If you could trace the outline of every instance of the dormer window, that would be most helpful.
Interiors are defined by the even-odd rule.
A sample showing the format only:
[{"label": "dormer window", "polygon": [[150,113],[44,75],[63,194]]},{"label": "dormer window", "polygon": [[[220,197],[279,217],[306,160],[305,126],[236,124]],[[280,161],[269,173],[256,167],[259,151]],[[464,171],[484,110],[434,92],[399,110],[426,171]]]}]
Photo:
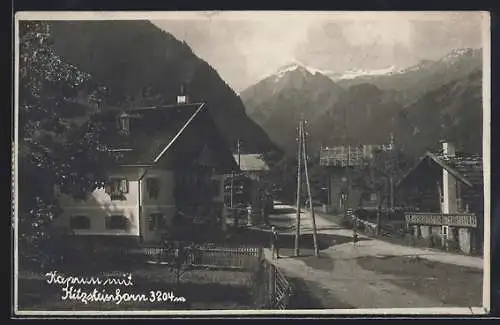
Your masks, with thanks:
[{"label": "dormer window", "polygon": [[126,113],[125,112],[121,114],[118,119],[119,128],[119,132],[124,135],[128,135],[130,132],[130,116]]},{"label": "dormer window", "polygon": [[181,84],[180,91],[177,97],[177,104],[186,104],[189,102],[186,90],[186,88],[185,84]]}]

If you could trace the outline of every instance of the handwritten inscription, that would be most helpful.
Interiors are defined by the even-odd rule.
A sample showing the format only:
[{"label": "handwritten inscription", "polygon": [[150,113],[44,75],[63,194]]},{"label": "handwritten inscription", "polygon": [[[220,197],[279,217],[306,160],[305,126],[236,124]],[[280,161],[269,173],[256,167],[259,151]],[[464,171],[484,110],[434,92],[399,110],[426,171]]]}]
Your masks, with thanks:
[{"label": "handwritten inscription", "polygon": [[114,277],[110,277],[103,279],[99,277],[88,277],[68,276],[58,275],[58,271],[53,271],[46,273],[46,275],[48,284],[57,284],[62,285],[66,288],[68,288],[70,284],[93,285],[104,286],[108,285],[129,286],[133,286],[132,278],[132,274],[125,274],[120,278]]},{"label": "handwritten inscription", "polygon": [[104,290],[99,291],[95,288],[91,291],[85,291],[80,288],[75,288],[72,286],[68,288],[63,288],[63,293],[62,300],[76,300],[86,304],[90,302],[113,302],[118,305],[123,302],[147,302],[151,303],[160,302],[186,302],[185,297],[176,297],[172,291],[166,292],[158,290],[156,291],[151,291],[147,294],[142,294],[123,292],[118,288],[112,293],[108,293]]},{"label": "handwritten inscription", "polygon": [[[62,293],[61,300],[67,300],[78,301],[87,304],[91,302],[106,302],[118,304],[125,302],[162,303],[185,303],[187,298],[175,296],[174,291],[152,290],[146,293],[133,293],[122,291],[121,287],[125,288],[133,286],[132,274],[124,274],[120,276],[100,278],[102,277],[91,277],[69,276],[61,275],[56,271],[52,271],[45,274],[47,283],[61,286]],[[118,287],[113,290],[109,290],[109,287]]]}]

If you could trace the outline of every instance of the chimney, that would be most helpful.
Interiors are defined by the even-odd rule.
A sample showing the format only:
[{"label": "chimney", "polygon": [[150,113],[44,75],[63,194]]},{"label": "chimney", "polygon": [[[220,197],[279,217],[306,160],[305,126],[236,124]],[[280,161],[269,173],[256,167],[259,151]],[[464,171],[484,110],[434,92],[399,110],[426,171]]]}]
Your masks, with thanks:
[{"label": "chimney", "polygon": [[[457,213],[457,181],[454,176],[449,173],[446,169],[443,169],[443,199],[442,212],[446,214],[453,213]],[[442,144],[443,152],[443,156],[448,157],[455,157],[455,147],[451,142],[443,141]]]},{"label": "chimney", "polygon": [[453,143],[448,141],[442,141],[442,145],[443,155],[447,157],[454,157],[455,155],[455,147]]},{"label": "chimney", "polygon": [[180,88],[180,92],[178,96],[177,97],[177,104],[185,104],[189,103],[189,101],[186,89],[186,85],[183,83],[182,83]]}]

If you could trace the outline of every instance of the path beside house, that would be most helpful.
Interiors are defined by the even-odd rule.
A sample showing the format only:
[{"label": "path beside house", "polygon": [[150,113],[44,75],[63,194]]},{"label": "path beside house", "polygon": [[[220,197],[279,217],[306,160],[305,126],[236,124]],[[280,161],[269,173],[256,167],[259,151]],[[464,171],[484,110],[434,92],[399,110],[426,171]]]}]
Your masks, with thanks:
[{"label": "path beside house", "polygon": [[[483,263],[481,258],[457,255],[419,248],[397,245],[360,235],[360,241],[354,246],[352,242],[352,230],[344,229],[321,215],[316,215],[316,224],[323,245],[319,258],[314,257],[310,249],[302,249],[300,257],[294,257],[293,248],[288,247],[281,250],[282,259],[273,260],[271,250],[265,249],[265,256],[274,262],[288,276],[303,279],[311,291],[317,292],[324,308],[386,308],[396,308],[466,306],[480,306],[482,295],[482,267]],[[280,232],[284,235],[294,233],[295,213],[293,206],[279,204],[275,206],[279,214],[270,216],[271,223],[284,229]],[[303,212],[301,219],[301,234],[312,234],[312,221],[310,213]],[[279,213],[280,209],[287,213]]]}]

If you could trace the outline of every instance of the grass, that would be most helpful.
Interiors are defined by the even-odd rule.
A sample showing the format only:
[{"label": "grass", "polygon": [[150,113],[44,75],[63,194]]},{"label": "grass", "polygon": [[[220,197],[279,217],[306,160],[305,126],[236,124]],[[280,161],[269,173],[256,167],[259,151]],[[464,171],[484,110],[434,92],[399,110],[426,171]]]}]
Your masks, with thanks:
[{"label": "grass", "polygon": [[364,257],[358,258],[358,264],[363,268],[381,274],[393,276],[394,277],[386,280],[396,285],[410,290],[423,296],[438,300],[445,306],[464,307],[476,307],[482,305],[482,293],[483,275],[482,270],[435,262],[416,257],[400,256],[389,256],[384,258],[374,257]]},{"label": "grass", "polygon": [[[71,301],[60,299],[64,294],[61,287],[53,284],[48,284],[42,275],[26,272],[19,272],[19,309],[24,310],[158,310],[181,309],[249,309],[252,305],[252,299],[249,288],[252,284],[250,272],[210,270],[202,269],[187,271],[181,278],[180,283],[176,283],[176,277],[174,273],[169,271],[167,267],[154,265],[145,265],[137,268],[133,273],[133,286],[129,287],[120,286],[122,293],[145,294],[149,297],[151,291],[173,292],[176,297],[184,297],[186,302],[157,302],[124,301],[119,304],[111,302],[88,302],[88,304],[75,300]],[[91,293],[95,286],[75,285]],[[119,287],[106,287],[106,292],[113,293]]]},{"label": "grass", "polygon": [[353,307],[332,297],[328,290],[322,288],[312,281],[307,281],[303,279],[295,277],[288,277],[287,279],[292,285],[296,293],[291,299],[289,309],[350,309],[355,307]]}]

